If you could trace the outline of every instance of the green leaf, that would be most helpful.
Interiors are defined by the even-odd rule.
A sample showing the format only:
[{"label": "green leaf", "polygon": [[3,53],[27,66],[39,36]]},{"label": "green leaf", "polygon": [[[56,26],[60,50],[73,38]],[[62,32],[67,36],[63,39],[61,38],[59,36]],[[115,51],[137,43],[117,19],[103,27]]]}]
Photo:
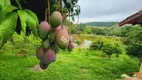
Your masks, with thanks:
[{"label": "green leaf", "polygon": [[0,14],[0,21],[1,21],[5,18],[8,13],[13,11],[13,10],[17,9],[17,8],[11,5],[5,5],[7,6],[3,6],[1,9]]},{"label": "green leaf", "polygon": [[12,12],[8,14],[7,14],[5,18],[0,25],[0,38],[2,41],[1,45],[0,43],[0,49],[2,47],[4,43],[6,43],[8,39],[12,36],[14,32],[16,27],[17,21],[18,16],[16,12]]},{"label": "green leaf", "polygon": [[22,7],[19,1],[20,0],[15,0],[18,5],[20,9],[21,11],[22,9]]},{"label": "green leaf", "polygon": [[5,0],[1,0],[0,2],[0,6],[4,6],[5,4]]},{"label": "green leaf", "polygon": [[28,13],[24,10],[18,10],[18,14],[20,18],[22,29],[25,35],[26,33],[26,27],[28,26],[32,31],[35,36],[39,36],[37,34],[37,27],[36,29],[37,25],[37,21]]},{"label": "green leaf", "polygon": [[11,4],[10,0],[5,0],[5,5],[11,5]]},{"label": "green leaf", "polygon": [[24,10],[26,10],[29,15],[30,13],[30,15],[36,22],[38,25],[38,21],[39,22],[36,14],[30,10],[26,9]]},{"label": "green leaf", "polygon": [[18,10],[18,14],[20,18],[22,29],[25,35],[26,33],[26,28],[27,24],[26,23],[28,19],[28,15],[26,11],[22,10]]},{"label": "green leaf", "polygon": [[10,3],[11,5],[10,0],[0,0],[0,6],[10,5]]},{"label": "green leaf", "polygon": [[35,27],[37,27],[37,23],[35,19],[33,19],[29,14],[28,16],[27,24],[29,28],[30,29],[31,29],[34,35],[37,36],[38,36],[37,32],[37,28]]}]

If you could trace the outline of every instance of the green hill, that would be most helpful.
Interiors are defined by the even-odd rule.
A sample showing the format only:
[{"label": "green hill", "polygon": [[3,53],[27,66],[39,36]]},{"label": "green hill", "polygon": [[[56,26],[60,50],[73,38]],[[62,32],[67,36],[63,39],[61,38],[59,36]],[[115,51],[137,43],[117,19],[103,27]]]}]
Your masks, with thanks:
[{"label": "green hill", "polygon": [[117,24],[119,22],[89,22],[84,24],[87,24],[85,25],[94,26],[99,26],[102,27],[100,26],[109,27]]}]

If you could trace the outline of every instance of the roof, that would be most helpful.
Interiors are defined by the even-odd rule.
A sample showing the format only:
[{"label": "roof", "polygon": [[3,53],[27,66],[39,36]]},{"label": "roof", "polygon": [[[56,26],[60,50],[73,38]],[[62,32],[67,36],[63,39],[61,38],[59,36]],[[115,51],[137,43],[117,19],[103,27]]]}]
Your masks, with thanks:
[{"label": "roof", "polygon": [[141,24],[142,26],[142,10],[140,10],[140,11],[128,17],[124,20],[118,23],[119,26],[122,26],[126,24],[130,24],[134,25],[137,24]]}]

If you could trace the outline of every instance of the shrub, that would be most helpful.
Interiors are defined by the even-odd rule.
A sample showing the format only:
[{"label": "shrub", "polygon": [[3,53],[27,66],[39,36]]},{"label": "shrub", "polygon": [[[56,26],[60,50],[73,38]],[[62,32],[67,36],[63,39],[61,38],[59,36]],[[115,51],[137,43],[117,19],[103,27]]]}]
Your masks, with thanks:
[{"label": "shrub", "polygon": [[81,23],[78,25],[78,29],[81,31],[85,31],[84,30],[86,26],[86,24]]},{"label": "shrub", "polygon": [[137,58],[142,62],[140,59],[142,58],[142,26],[138,25],[134,25],[136,26],[132,26],[131,30],[127,33],[128,38],[127,39],[131,41],[126,48],[127,53],[126,54],[130,55],[132,57],[136,57]]},{"label": "shrub", "polygon": [[105,32],[106,27],[105,29],[96,28],[92,28],[92,33],[98,35],[106,35],[106,30]]},{"label": "shrub", "polygon": [[87,32],[85,33],[91,34],[92,32],[92,28],[91,27],[87,27],[85,31]]},{"label": "shrub", "polygon": [[117,55],[121,53],[121,49],[119,48],[115,45],[111,43],[108,43],[104,44],[102,48],[100,49],[109,56],[109,59],[111,59],[111,55],[113,54],[117,54]]},{"label": "shrub", "polygon": [[142,42],[135,42],[137,43],[132,43],[134,44],[130,45],[126,48],[127,52],[126,54],[131,56],[132,57],[137,57],[138,58],[142,57]]},{"label": "shrub", "polygon": [[122,27],[120,31],[121,31],[120,34],[121,37],[127,37],[127,33],[131,31],[132,26],[126,26]]},{"label": "shrub", "polygon": [[72,28],[71,29],[71,33],[76,34],[77,32],[76,27]]},{"label": "shrub", "polygon": [[107,54],[109,57],[110,60],[111,58],[112,53],[113,54],[117,54],[116,55],[118,58],[120,53],[121,54],[122,53],[122,49],[119,43],[117,42],[115,42],[109,39],[103,38],[99,38],[101,39],[94,40],[92,44],[91,44],[89,48],[91,49],[89,50],[97,50],[102,51],[102,52]]},{"label": "shrub", "polygon": [[81,44],[81,41],[79,40],[75,40],[74,42],[79,45]]},{"label": "shrub", "polygon": [[104,42],[102,41],[99,40],[95,41],[91,44],[89,48],[91,49],[89,50],[100,50],[102,47]]}]

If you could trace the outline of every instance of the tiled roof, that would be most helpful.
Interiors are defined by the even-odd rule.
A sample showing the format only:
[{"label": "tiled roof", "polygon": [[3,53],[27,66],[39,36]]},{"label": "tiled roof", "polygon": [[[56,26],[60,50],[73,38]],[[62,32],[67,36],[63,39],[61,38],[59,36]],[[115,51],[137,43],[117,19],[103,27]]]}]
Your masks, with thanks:
[{"label": "tiled roof", "polygon": [[140,11],[128,17],[124,20],[118,23],[119,26],[122,26],[126,24],[142,24],[142,10],[140,10]]}]

